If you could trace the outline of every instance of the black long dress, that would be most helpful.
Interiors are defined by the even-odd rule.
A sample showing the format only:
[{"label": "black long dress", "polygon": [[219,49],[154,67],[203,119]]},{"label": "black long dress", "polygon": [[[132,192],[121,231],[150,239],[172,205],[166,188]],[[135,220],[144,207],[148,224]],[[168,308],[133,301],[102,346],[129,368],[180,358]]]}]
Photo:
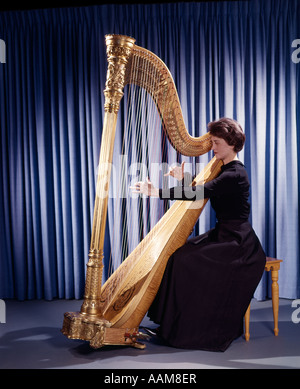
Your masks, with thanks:
[{"label": "black long dress", "polygon": [[216,212],[217,222],[215,228],[195,238],[190,239],[170,257],[158,292],[148,312],[149,319],[160,325],[159,334],[170,346],[189,349],[199,349],[213,351],[225,351],[234,339],[242,335],[243,331],[243,317],[264,271],[266,257],[258,238],[248,221],[250,206],[248,202],[249,192],[249,182],[247,173],[244,166],[240,161],[235,160],[223,166],[220,174],[217,178],[202,186],[190,187],[180,186],[167,190],[160,190],[160,198],[192,200],[201,191],[205,198],[210,198],[211,204]]}]

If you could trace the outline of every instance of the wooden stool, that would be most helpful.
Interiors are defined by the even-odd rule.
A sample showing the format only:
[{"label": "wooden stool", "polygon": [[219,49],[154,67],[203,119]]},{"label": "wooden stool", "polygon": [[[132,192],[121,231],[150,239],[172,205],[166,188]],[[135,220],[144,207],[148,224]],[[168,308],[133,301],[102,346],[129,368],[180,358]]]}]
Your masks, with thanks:
[{"label": "wooden stool", "polygon": [[[279,300],[278,272],[280,268],[280,264],[283,260],[267,257],[266,260],[265,271],[271,271],[272,287],[272,303],[274,323],[274,333],[276,337],[279,333],[278,324]],[[249,328],[250,322],[250,303],[244,316],[245,324],[245,340],[249,342],[250,336]]]}]

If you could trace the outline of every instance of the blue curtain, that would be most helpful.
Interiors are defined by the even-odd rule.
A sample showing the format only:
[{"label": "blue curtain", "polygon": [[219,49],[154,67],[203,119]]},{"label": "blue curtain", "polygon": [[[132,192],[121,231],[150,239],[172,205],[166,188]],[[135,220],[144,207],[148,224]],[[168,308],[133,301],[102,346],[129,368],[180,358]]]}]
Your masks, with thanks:
[{"label": "blue curtain", "polygon": [[[199,136],[206,132],[206,123],[225,115],[237,119],[245,129],[247,140],[245,149],[239,156],[247,168],[251,183],[251,222],[268,256],[284,259],[279,276],[280,298],[300,298],[299,267],[299,214],[300,86],[297,47],[291,43],[300,38],[300,6],[297,0],[255,0],[241,1],[90,6],[86,7],[6,12],[0,13],[0,38],[5,42],[6,62],[0,64],[0,134],[1,138],[0,203],[0,298],[33,299],[82,298],[85,280],[85,269],[91,234],[96,177],[101,138],[104,99],[103,92],[106,76],[105,34],[118,33],[135,37],[138,45],[153,51],[166,63],[174,77],[187,126],[192,135]],[[270,296],[270,280],[265,274],[256,292],[256,297],[261,300]],[[196,227],[198,233],[210,228],[214,219],[208,208]],[[105,248],[105,258],[109,257],[110,247],[109,226],[114,221],[109,218]],[[115,141],[120,142],[121,133]]]}]

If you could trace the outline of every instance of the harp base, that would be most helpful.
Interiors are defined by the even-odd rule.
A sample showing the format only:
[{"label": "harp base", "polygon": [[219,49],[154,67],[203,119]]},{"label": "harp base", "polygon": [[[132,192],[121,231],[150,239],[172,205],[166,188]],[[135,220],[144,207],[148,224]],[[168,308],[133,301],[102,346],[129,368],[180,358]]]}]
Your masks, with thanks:
[{"label": "harp base", "polygon": [[129,329],[127,328],[117,328],[111,327],[111,323],[105,319],[103,319],[88,317],[79,312],[66,312],[64,316],[63,326],[61,332],[70,339],[77,339],[87,341],[89,341],[91,348],[97,349],[107,345],[124,345],[134,347],[139,349],[143,349],[147,346],[137,340],[142,339],[148,339],[148,336],[138,331],[138,328]]}]

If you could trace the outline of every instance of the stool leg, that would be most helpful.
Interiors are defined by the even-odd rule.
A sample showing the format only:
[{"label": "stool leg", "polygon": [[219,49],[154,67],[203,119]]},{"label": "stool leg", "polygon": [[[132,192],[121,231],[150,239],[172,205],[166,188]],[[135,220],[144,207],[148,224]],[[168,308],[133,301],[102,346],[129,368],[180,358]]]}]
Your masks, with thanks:
[{"label": "stool leg", "polygon": [[278,270],[271,270],[272,286],[272,305],[273,309],[274,327],[274,332],[275,336],[277,336],[279,332],[278,326],[278,322],[279,302],[279,294],[278,277]]},{"label": "stool leg", "polygon": [[250,333],[249,329],[250,325],[250,303],[249,305],[246,312],[244,317],[245,327],[245,340],[248,341],[249,341],[250,337]]}]

